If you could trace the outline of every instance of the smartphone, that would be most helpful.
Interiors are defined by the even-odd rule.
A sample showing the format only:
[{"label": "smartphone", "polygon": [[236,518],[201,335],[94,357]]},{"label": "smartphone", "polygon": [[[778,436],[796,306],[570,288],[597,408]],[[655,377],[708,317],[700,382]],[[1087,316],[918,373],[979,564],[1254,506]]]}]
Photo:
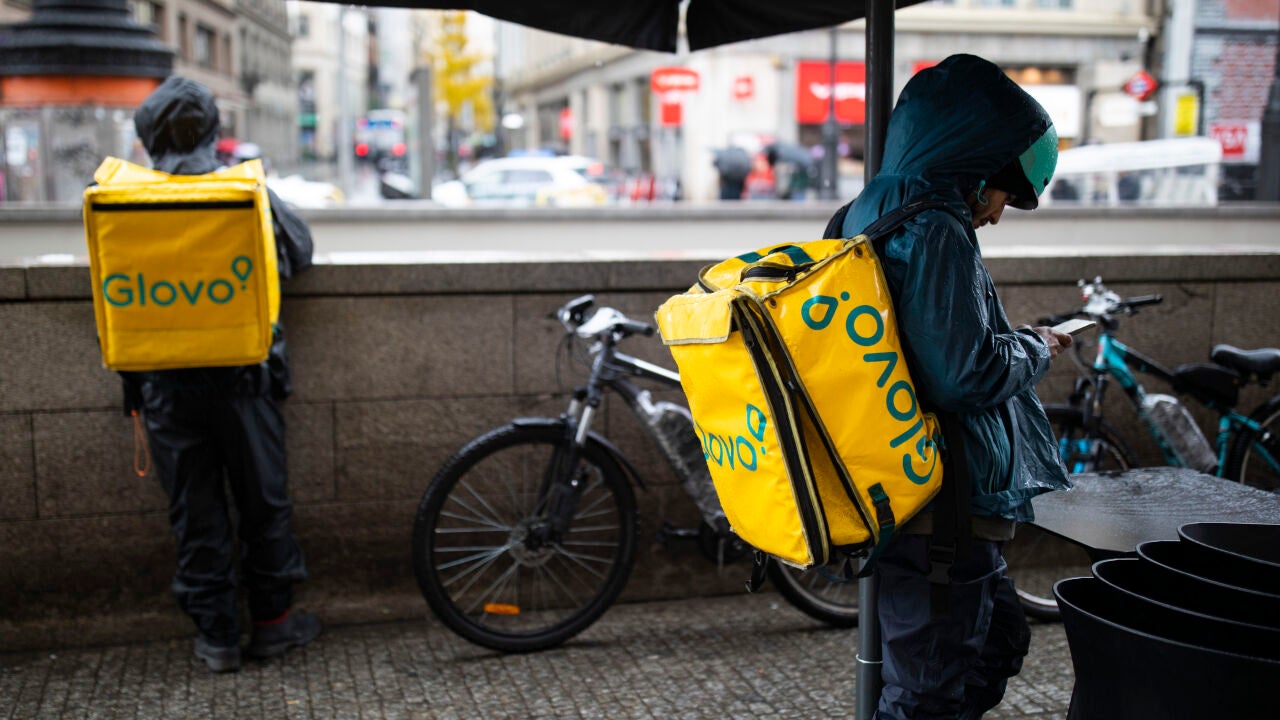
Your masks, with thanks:
[{"label": "smartphone", "polygon": [[1074,336],[1079,334],[1096,326],[1095,320],[1081,319],[1077,318],[1068,320],[1052,327],[1054,331],[1068,334]]}]

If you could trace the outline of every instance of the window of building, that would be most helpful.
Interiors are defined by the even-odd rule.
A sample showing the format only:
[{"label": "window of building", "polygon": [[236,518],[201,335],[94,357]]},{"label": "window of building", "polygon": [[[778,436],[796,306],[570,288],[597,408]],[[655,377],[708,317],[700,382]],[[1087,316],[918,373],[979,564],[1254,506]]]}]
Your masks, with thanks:
[{"label": "window of building", "polygon": [[188,35],[188,17],[184,14],[179,14],[178,23],[178,36],[177,40],[178,52],[178,57],[185,61],[190,59],[191,55],[191,50]]},{"label": "window of building", "polygon": [[1058,9],[1067,10],[1072,8],[1073,0],[1035,0],[1035,5],[1038,7],[1048,9]]},{"label": "window of building", "polygon": [[309,15],[302,13],[297,16],[296,31],[296,36],[300,38],[305,38],[310,36],[310,19]]},{"label": "window of building", "polygon": [[162,41],[166,41],[164,22],[164,7],[160,3],[149,0],[135,0],[132,4],[133,16],[136,22],[143,25],[152,27],[157,33]]},{"label": "window of building", "polygon": [[216,69],[216,35],[214,31],[201,25],[196,25],[192,48],[192,61],[200,67],[208,69]]}]

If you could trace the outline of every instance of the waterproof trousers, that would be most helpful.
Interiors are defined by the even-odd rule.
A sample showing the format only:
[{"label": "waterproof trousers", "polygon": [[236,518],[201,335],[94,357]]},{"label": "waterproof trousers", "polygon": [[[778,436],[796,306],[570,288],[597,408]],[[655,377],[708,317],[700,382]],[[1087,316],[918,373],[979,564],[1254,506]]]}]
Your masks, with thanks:
[{"label": "waterproof trousers", "polygon": [[235,567],[238,531],[241,576],[247,590],[250,614],[253,620],[276,619],[292,606],[292,583],[306,578],[303,556],[291,529],[292,506],[287,492],[284,423],[279,406],[266,390],[265,367],[154,372],[140,385],[153,464],[169,499],[169,519],[177,544],[177,569],[171,586],[179,606],[192,618],[200,633],[222,646],[238,643],[239,621]]},{"label": "waterproof trousers", "polygon": [[1030,646],[1030,631],[1000,553],[1001,543],[973,538],[968,557],[958,560],[952,569],[949,613],[936,618],[932,612],[928,554],[930,535],[900,535],[892,539],[879,561],[878,615],[882,634],[882,676],[884,684],[875,718],[882,720],[967,720],[980,717],[1001,701],[1009,678],[1017,675]]}]

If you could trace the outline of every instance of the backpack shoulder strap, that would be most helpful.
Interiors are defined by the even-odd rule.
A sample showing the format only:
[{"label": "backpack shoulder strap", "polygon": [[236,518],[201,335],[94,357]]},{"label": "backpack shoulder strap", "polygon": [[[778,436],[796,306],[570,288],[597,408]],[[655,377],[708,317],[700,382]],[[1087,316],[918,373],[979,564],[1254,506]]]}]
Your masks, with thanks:
[{"label": "backpack shoulder strap", "polygon": [[[954,208],[942,200],[934,199],[913,199],[877,219],[865,228],[861,234],[867,235],[872,242],[895,231],[911,218],[922,212],[933,209],[945,210],[962,220]],[[851,200],[836,211],[830,219],[824,231],[823,238],[843,238],[843,225],[854,201]]]},{"label": "backpack shoulder strap", "polygon": [[928,210],[937,209],[949,212],[959,217],[951,206],[942,200],[934,199],[925,200],[911,200],[894,210],[880,217],[865,228],[861,234],[868,236],[869,240],[873,242],[893,233],[909,220],[920,213]]}]

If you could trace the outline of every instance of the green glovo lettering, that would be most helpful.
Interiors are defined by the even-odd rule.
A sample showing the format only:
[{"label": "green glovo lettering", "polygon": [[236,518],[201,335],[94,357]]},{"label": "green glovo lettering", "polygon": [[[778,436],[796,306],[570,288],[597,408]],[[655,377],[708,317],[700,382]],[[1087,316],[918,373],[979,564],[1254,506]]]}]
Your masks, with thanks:
[{"label": "green glovo lettering", "polygon": [[238,256],[230,262],[230,271],[239,283],[223,278],[200,279],[190,284],[184,280],[172,281],[164,279],[149,282],[141,271],[133,276],[121,273],[110,274],[103,280],[101,288],[104,301],[113,307],[126,308],[136,304],[140,307],[148,306],[148,300],[154,307],[165,308],[175,304],[182,297],[188,306],[196,306],[204,300],[223,306],[236,297],[236,283],[242,291],[248,289],[247,283],[253,268],[252,260],[245,256]]},{"label": "green glovo lettering", "polygon": [[[839,303],[850,300],[850,293],[841,293],[839,298],[825,295],[813,295],[801,305],[800,317],[811,330],[821,332],[828,328],[839,311],[844,313],[844,334],[854,345],[872,350],[861,355],[864,363],[882,366],[877,373],[875,386],[884,391],[883,400],[887,421],[893,424],[896,434],[888,443],[890,449],[903,451],[901,456],[903,477],[911,483],[922,485],[930,481],[937,469],[938,455],[936,442],[925,431],[925,423],[913,388],[906,378],[893,379],[901,358],[896,351],[889,349],[874,349],[886,339],[886,322],[879,309],[867,304],[839,307]],[[923,471],[916,469],[922,465]]]}]

